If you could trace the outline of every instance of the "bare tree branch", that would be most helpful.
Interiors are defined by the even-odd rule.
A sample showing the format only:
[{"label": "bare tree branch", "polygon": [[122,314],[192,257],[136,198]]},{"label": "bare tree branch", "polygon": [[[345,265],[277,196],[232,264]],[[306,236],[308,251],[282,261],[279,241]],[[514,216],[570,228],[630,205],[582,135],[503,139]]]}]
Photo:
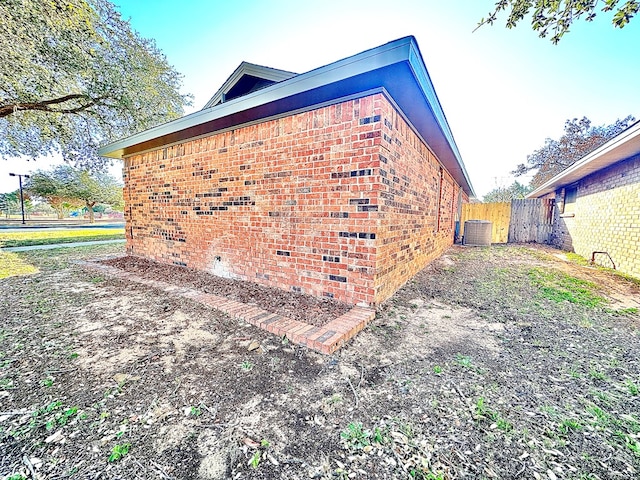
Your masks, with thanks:
[{"label": "bare tree branch", "polygon": [[[19,111],[27,111],[25,110],[39,111],[51,113],[70,114],[78,113],[99,104],[100,99],[91,99],[89,96],[81,94],[75,94],[55,99],[38,102],[20,103],[16,103],[0,106],[0,118],[6,117]],[[51,105],[55,105],[74,100],[78,100],[81,99],[89,100],[88,102],[72,108],[52,108]]]}]

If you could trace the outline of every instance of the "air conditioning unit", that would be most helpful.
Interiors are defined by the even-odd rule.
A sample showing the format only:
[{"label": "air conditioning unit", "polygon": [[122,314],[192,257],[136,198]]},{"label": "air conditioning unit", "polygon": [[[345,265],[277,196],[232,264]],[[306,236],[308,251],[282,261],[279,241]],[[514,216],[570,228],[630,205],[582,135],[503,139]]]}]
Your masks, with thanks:
[{"label": "air conditioning unit", "polygon": [[463,245],[476,246],[487,246],[491,245],[492,231],[492,222],[484,220],[466,220],[464,226]]}]

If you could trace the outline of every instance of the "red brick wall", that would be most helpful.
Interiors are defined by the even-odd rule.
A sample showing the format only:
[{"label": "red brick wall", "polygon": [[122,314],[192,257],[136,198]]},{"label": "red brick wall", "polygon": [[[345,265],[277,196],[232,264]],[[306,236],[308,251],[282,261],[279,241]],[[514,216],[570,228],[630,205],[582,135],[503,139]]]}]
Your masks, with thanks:
[{"label": "red brick wall", "polygon": [[382,115],[384,119],[382,126],[381,155],[381,213],[377,255],[376,290],[376,303],[383,301],[452,244],[460,188],[448,172],[442,168],[436,157],[414,132],[390,103],[385,102]]},{"label": "red brick wall", "polygon": [[[198,139],[125,159],[127,246],[130,253],[227,276],[322,296],[330,296],[352,303],[379,304],[452,241],[452,198],[457,198],[458,185],[443,171],[439,208],[440,228],[436,225],[439,164],[381,93],[371,96]],[[406,189],[405,198],[391,199],[388,195],[399,196],[392,188]],[[411,204],[411,212],[405,211],[404,203]],[[402,182],[396,186],[395,175]]]}]

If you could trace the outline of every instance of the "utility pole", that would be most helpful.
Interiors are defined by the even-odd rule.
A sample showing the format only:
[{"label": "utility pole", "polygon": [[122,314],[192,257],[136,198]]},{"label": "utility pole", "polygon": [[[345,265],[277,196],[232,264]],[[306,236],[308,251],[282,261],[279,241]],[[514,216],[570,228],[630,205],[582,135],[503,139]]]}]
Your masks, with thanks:
[{"label": "utility pole", "polygon": [[24,226],[25,222],[25,215],[24,202],[23,189],[22,178],[30,178],[30,175],[22,174],[9,173],[10,176],[15,176],[19,177],[20,200],[21,202],[22,223]]}]

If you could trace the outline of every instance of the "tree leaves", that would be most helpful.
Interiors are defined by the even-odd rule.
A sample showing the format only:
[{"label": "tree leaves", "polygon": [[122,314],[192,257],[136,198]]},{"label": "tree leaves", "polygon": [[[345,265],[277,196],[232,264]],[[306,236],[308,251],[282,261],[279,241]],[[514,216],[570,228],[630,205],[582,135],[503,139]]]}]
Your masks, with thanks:
[{"label": "tree leaves", "polygon": [[31,195],[43,199],[55,209],[61,218],[61,214],[66,208],[73,207],[86,206],[89,211],[91,220],[93,218],[93,207],[97,204],[107,204],[117,208],[123,204],[122,186],[112,176],[105,174],[92,174],[88,171],[76,169],[68,165],[61,165],[50,171],[37,171],[26,181],[25,190]]},{"label": "tree leaves", "polygon": [[[501,0],[496,2],[494,10],[489,13],[487,18],[482,18],[475,30],[486,24],[493,25],[499,13],[507,11],[506,28],[513,28],[528,15],[532,8],[531,21],[531,26],[543,39],[552,31],[551,41],[556,45],[568,30],[573,22],[583,17],[587,21],[593,21],[598,11],[600,0],[584,0],[580,1],[566,0]],[[599,11],[604,12],[615,11],[612,22],[615,27],[622,28],[635,16],[640,8],[640,0],[625,0],[623,4],[621,0],[604,0]]]},{"label": "tree leaves", "polygon": [[75,198],[73,185],[74,185],[75,170],[69,165],[61,165],[50,171],[45,171],[39,170],[32,174],[25,184],[25,191],[30,195],[44,200],[56,210],[59,219],[62,219],[68,209],[80,207],[84,204],[82,200]]},{"label": "tree leaves", "polygon": [[544,146],[527,156],[527,163],[519,165],[512,173],[517,176],[525,174],[532,170],[537,170],[530,184],[534,188],[539,186],[558,174],[607,141],[621,132],[634,122],[635,118],[630,115],[621,120],[617,120],[612,125],[592,127],[589,119],[585,117],[581,119],[574,118],[565,122],[564,135],[558,140],[547,138]]},{"label": "tree leaves", "polygon": [[532,191],[532,187],[523,185],[516,181],[508,187],[498,187],[491,191],[483,197],[483,203],[502,202],[509,202],[514,199],[520,199],[525,198],[526,195]]},{"label": "tree leaves", "polygon": [[20,197],[19,190],[8,193],[0,193],[0,212],[6,216],[6,218],[9,218],[11,212],[20,211]]},{"label": "tree leaves", "polygon": [[0,6],[0,78],[0,155],[36,157],[59,152],[64,158],[84,167],[99,167],[104,161],[97,156],[96,149],[100,144],[133,134],[182,115],[184,106],[191,97],[180,94],[181,77],[168,63],[153,41],[140,37],[120,15],[112,3],[106,0],[1,0]]}]

